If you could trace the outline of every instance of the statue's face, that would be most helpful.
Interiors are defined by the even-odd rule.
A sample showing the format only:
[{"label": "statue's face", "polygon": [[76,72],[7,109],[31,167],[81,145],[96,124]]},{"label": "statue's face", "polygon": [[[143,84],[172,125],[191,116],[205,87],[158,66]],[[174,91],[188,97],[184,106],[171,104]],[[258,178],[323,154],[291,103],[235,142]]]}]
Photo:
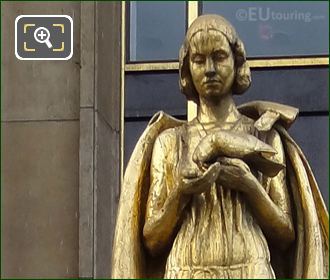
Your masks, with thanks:
[{"label": "statue's face", "polygon": [[232,51],[227,39],[223,34],[217,31],[209,30],[208,32],[204,31],[200,31],[193,36],[190,41],[190,51],[189,49],[190,56],[189,63],[192,79],[195,87],[200,97],[200,98],[213,99],[218,99],[225,95],[230,94],[235,76],[234,59]]}]

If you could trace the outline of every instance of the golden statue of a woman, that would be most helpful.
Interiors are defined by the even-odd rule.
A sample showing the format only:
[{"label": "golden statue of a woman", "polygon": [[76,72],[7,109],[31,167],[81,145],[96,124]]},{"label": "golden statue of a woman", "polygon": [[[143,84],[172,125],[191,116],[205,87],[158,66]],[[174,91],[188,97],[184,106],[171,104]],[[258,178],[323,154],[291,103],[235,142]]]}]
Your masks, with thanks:
[{"label": "golden statue of a woman", "polygon": [[327,278],[328,268],[328,214],[311,170],[302,152],[286,131],[296,117],[298,110],[292,107],[270,102],[256,101],[236,107],[232,95],[244,93],[251,84],[251,76],[243,44],[232,25],[219,15],[205,15],[196,19],[190,27],[180,52],[180,86],[187,99],[195,101],[199,107],[196,118],[188,122],[179,121],[161,112],[154,117],[141,137],[132,155],[125,174],[118,214],[113,253],[112,278],[137,278],[156,277],[171,278],[260,278],[271,279],[279,277],[294,278]]}]

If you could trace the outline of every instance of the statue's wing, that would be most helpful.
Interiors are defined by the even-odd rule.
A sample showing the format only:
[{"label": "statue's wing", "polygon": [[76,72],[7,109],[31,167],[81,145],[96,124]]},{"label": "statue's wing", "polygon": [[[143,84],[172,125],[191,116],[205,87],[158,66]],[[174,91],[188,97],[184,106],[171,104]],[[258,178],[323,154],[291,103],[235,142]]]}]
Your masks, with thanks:
[{"label": "statue's wing", "polygon": [[144,216],[149,188],[149,172],[153,146],[158,135],[164,130],[178,126],[185,122],[176,119],[160,111],[152,118],[144,132],[141,136],[137,143],[129,161],[125,172],[118,209],[116,226],[113,244],[112,261],[112,278],[144,278],[144,274],[145,258],[141,235],[144,222]]}]

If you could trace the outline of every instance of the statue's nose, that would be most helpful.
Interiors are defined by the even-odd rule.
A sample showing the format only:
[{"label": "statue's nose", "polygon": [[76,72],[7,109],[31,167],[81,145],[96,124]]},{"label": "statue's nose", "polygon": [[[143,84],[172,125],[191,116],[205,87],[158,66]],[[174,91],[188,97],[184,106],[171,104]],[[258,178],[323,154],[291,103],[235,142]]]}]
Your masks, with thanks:
[{"label": "statue's nose", "polygon": [[210,78],[214,76],[215,74],[215,68],[213,60],[211,58],[207,58],[206,63],[206,68],[205,75]]}]

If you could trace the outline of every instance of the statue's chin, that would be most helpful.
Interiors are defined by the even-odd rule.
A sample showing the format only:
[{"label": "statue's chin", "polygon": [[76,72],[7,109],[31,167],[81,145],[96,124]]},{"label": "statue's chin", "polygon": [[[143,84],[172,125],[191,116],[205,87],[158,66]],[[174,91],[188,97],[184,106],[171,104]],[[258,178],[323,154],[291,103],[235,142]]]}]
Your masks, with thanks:
[{"label": "statue's chin", "polygon": [[205,90],[203,94],[200,96],[204,99],[212,101],[219,101],[224,97],[228,95],[229,93],[228,91],[224,91],[221,87],[221,89],[209,89]]}]

